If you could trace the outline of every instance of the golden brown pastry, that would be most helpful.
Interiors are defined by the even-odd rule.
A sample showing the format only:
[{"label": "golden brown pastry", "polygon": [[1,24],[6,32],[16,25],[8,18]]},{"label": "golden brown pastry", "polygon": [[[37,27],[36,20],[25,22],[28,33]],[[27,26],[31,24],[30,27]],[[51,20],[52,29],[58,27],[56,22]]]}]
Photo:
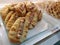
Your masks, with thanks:
[{"label": "golden brown pastry", "polygon": [[60,2],[54,2],[50,4],[49,4],[47,8],[46,9],[48,13],[56,18],[60,19]]},{"label": "golden brown pastry", "polygon": [[20,40],[22,35],[24,24],[24,19],[25,21],[24,17],[19,17],[15,22],[11,28],[8,34],[9,38],[12,42],[17,43],[21,42],[21,40]]},{"label": "golden brown pastry", "polygon": [[18,12],[20,15],[21,16],[25,16],[26,14],[26,7],[25,3],[21,2],[19,3],[14,7],[17,13]]},{"label": "golden brown pastry", "polygon": [[27,11],[36,11],[37,9],[37,8],[34,3],[30,2],[26,2],[26,5]]},{"label": "golden brown pastry", "polygon": [[8,21],[6,26],[7,30],[10,30],[11,27],[19,16],[18,16],[16,12],[14,13],[13,13],[9,20],[10,21]]},{"label": "golden brown pastry", "polygon": [[5,24],[7,24],[7,23],[11,17],[13,13],[13,11],[10,11],[7,15],[5,19]]},{"label": "golden brown pastry", "polygon": [[36,10],[38,11],[32,12],[28,15],[30,15],[30,22],[29,29],[32,29],[34,26],[35,28],[35,26],[38,22],[39,21],[42,19],[42,14],[41,10]]},{"label": "golden brown pastry", "polygon": [[38,21],[38,16],[36,12],[34,12],[33,16],[34,14],[34,16],[31,22],[31,24],[34,28],[37,23]]},{"label": "golden brown pastry", "polygon": [[34,26],[35,28],[35,26],[38,21],[38,16],[36,12],[33,12],[32,14],[32,12],[28,15],[30,15],[30,22],[29,29],[32,29]]},{"label": "golden brown pastry", "polygon": [[22,34],[21,38],[21,42],[23,42],[26,38],[28,31],[28,30],[30,23],[30,13],[32,12],[29,12],[26,14],[25,21]]},{"label": "golden brown pastry", "polygon": [[0,12],[3,20],[5,20],[6,17],[8,13],[12,10],[14,10],[14,6],[17,4],[13,4],[11,5],[6,5]]},{"label": "golden brown pastry", "polygon": [[15,11],[14,5],[15,6],[18,4],[12,4],[7,7],[11,10],[9,11]]},{"label": "golden brown pastry", "polygon": [[9,8],[8,7],[4,7],[1,11],[1,15],[3,20],[5,20],[6,17],[9,11]]}]

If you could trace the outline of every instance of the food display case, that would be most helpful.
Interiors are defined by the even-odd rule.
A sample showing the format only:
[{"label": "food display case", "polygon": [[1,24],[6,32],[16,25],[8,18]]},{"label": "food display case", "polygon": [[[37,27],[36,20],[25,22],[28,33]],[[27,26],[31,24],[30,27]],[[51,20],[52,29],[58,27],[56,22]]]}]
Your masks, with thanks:
[{"label": "food display case", "polygon": [[[58,31],[60,31],[60,19],[58,19],[54,17],[47,13],[46,10],[44,9],[43,8],[41,10],[42,11],[42,18],[41,21],[38,22],[38,24],[33,29],[31,29],[28,31],[26,38],[22,43],[18,43],[18,44],[17,43],[11,43],[10,40],[9,41],[8,34],[6,30],[6,27],[2,18],[1,14],[0,14],[0,45],[34,45],[36,43],[50,36],[50,35],[52,35]],[[2,0],[0,1],[0,9],[2,9],[5,5],[14,4],[14,3],[24,2],[26,1],[28,2],[30,1],[36,4],[36,5],[41,6],[39,5],[40,4],[40,2],[46,2],[47,1],[48,2],[49,0],[48,1],[47,0]],[[55,2],[59,0],[52,0],[55,1]],[[38,9],[40,9],[40,7]],[[51,1],[51,0],[50,0]]]}]

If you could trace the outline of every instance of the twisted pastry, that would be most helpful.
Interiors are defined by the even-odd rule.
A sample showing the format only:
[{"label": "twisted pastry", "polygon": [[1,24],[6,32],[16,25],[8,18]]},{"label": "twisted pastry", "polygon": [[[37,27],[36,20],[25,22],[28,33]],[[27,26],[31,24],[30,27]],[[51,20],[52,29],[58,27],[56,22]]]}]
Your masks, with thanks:
[{"label": "twisted pastry", "polygon": [[32,12],[37,10],[37,8],[34,3],[30,2],[26,2],[26,7],[27,11],[32,11]]},{"label": "twisted pastry", "polygon": [[12,42],[17,43],[21,42],[21,40],[20,40],[22,35],[24,24],[24,17],[19,17],[15,22],[11,28],[8,34],[9,38]]},{"label": "twisted pastry", "polygon": [[38,16],[37,13],[33,12],[34,13],[30,12],[29,16],[30,14],[30,22],[29,29],[33,29],[31,28],[35,27],[36,24],[38,20]]},{"label": "twisted pastry", "polygon": [[19,16],[18,17],[17,13],[13,13],[11,17],[7,23],[6,26],[7,30],[9,31],[11,27]]},{"label": "twisted pastry", "polygon": [[5,24],[7,24],[7,23],[11,17],[13,13],[13,11],[10,11],[7,15],[5,19]]},{"label": "twisted pastry", "polygon": [[33,29],[31,28],[35,27],[35,25],[36,25],[38,21],[40,21],[42,17],[42,13],[41,10],[37,10],[36,12],[30,12],[29,16],[30,14],[30,22],[29,29]]},{"label": "twisted pastry", "polygon": [[23,42],[26,38],[28,31],[28,30],[30,23],[30,13],[32,12],[29,12],[26,14],[25,21],[22,34],[21,38],[21,42]]},{"label": "twisted pastry", "polygon": [[17,12],[18,12],[20,16],[25,16],[26,14],[26,7],[25,3],[21,2],[19,3],[14,7],[16,11]]},{"label": "twisted pastry", "polygon": [[2,18],[4,21],[8,13],[12,10],[14,10],[14,6],[17,4],[14,4],[10,5],[6,5],[0,12],[2,14]]}]

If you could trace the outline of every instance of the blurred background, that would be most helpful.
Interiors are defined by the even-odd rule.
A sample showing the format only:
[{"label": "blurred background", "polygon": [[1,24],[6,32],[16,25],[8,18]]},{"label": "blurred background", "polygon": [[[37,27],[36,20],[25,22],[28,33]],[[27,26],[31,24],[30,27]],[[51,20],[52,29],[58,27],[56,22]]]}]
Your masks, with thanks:
[{"label": "blurred background", "polygon": [[27,1],[33,1],[33,2],[37,1],[41,2],[46,1],[59,1],[57,0],[0,0],[0,3],[16,3],[14,2],[18,3],[16,2]]}]

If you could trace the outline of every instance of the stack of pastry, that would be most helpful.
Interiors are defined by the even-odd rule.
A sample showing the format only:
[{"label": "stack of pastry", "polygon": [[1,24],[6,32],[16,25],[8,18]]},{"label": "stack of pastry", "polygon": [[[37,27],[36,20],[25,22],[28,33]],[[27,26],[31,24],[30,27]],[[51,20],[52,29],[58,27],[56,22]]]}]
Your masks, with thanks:
[{"label": "stack of pastry", "polygon": [[60,19],[60,1],[58,2],[54,2],[47,5],[46,9],[49,14],[54,17]]},{"label": "stack of pastry", "polygon": [[43,2],[39,3],[41,2],[37,3],[39,7],[45,10],[46,10],[47,13],[56,18],[60,19],[60,1],[46,1],[44,2]]},{"label": "stack of pastry", "polygon": [[1,15],[4,22],[6,26],[6,28],[8,31],[8,36],[11,42],[18,43],[23,42],[25,40],[29,29],[32,29],[34,27],[36,27],[34,26],[38,23],[37,22],[41,20],[42,16],[41,10],[38,10],[38,9],[34,3],[30,2],[19,2],[21,3],[9,5],[4,7],[1,11],[1,14],[3,15]]}]

